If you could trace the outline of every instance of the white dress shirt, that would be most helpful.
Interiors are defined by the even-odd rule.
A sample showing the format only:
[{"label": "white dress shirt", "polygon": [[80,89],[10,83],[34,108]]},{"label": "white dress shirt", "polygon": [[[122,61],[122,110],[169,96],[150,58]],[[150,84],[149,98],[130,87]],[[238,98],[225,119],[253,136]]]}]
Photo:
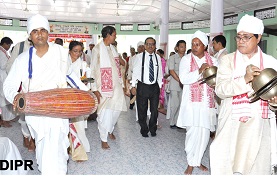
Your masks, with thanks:
[{"label": "white dress shirt", "polygon": [[[154,68],[154,81],[152,82],[149,81],[149,69],[150,55],[146,50],[145,52],[144,71],[143,83],[148,84],[154,84],[156,83],[156,79],[160,88],[162,85],[162,80],[163,76],[162,71],[161,59],[160,56],[154,53],[150,54],[152,55],[152,57]],[[140,81],[142,82],[141,78],[142,72],[142,61],[143,53],[139,53],[141,54],[137,54],[134,60],[133,65],[132,81],[131,82],[132,87],[135,87],[138,81]],[[158,71],[158,75],[157,73]]]}]

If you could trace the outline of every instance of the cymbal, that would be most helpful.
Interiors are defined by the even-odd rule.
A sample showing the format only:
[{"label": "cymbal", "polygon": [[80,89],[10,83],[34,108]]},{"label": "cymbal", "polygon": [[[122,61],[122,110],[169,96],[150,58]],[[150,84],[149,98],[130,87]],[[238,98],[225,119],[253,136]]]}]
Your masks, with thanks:
[{"label": "cymbal", "polygon": [[207,83],[205,82],[211,79],[216,77],[216,74],[214,74],[205,78],[203,78],[197,81],[202,83],[199,84]]},{"label": "cymbal", "polygon": [[261,88],[249,96],[250,100],[250,103],[252,103],[258,100],[260,97],[261,96],[266,93],[270,90],[276,85],[277,85],[277,77],[274,78],[269,82]]}]

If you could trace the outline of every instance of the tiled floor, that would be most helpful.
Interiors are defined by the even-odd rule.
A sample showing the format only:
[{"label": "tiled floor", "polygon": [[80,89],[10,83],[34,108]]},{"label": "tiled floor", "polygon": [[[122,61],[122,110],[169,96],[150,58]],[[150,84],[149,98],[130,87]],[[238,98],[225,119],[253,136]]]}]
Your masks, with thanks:
[{"label": "tiled floor", "polygon": [[[135,120],[135,110],[129,110],[126,112],[122,112],[114,131],[116,137],[115,141],[108,141],[111,148],[110,150],[105,150],[101,149],[101,143],[96,121],[89,121],[88,124],[87,134],[91,147],[91,151],[88,155],[88,161],[77,163],[70,159],[68,166],[68,174],[71,175],[183,175],[186,167],[187,167],[186,156],[184,149],[185,135],[185,129],[171,129],[169,126],[169,122],[163,114],[159,114],[159,124],[163,127],[157,130],[157,137],[143,138],[140,133],[140,126]],[[23,159],[31,159],[35,162],[35,152],[28,152],[26,148],[23,147],[21,130],[19,122],[13,122],[11,128],[0,128],[1,135],[9,137],[18,147]],[[202,163],[209,168],[209,147],[205,152]],[[207,175],[211,172],[204,172],[197,168],[195,168],[192,174],[199,175]],[[36,175],[41,174],[34,165],[34,170],[27,173],[31,175]]]}]

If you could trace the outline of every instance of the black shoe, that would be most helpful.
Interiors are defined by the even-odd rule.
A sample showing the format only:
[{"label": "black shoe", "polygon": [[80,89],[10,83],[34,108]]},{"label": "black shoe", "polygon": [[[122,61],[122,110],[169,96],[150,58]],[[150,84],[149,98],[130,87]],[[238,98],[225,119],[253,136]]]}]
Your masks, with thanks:
[{"label": "black shoe", "polygon": [[133,107],[130,106],[129,109],[133,110]]},{"label": "black shoe", "polygon": [[155,133],[151,133],[151,136],[154,137],[158,134]]},{"label": "black shoe", "polygon": [[170,128],[175,129],[178,127],[175,125],[170,125]]},{"label": "black shoe", "polygon": [[143,137],[149,137],[148,134],[142,134]]}]

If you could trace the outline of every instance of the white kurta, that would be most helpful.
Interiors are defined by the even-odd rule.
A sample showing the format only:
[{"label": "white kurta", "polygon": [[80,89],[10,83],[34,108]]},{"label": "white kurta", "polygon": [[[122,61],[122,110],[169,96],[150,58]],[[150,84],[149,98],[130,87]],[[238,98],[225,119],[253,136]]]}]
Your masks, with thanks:
[{"label": "white kurta", "polygon": [[3,89],[3,85],[4,81],[5,80],[7,76],[6,69],[7,63],[9,59],[9,55],[8,57],[6,50],[1,46],[0,54],[0,89],[0,107],[2,111],[2,119],[5,121],[9,121],[16,117],[15,116],[12,112],[12,106],[6,99],[4,95]]},{"label": "white kurta", "polygon": [[[66,88],[67,86],[66,80],[67,68],[68,51],[58,44],[49,43],[49,48],[47,53],[41,58],[36,55],[36,48],[33,49],[32,60],[32,66],[33,70],[32,74],[32,78],[29,82],[28,73],[29,51],[24,52],[15,59],[14,63],[4,83],[4,93],[8,101],[12,103],[19,87],[19,86],[22,81],[22,92],[31,92],[51,89],[56,88]],[[69,145],[68,135],[69,131],[69,126],[68,119],[54,118],[43,116],[26,116],[25,120],[30,130],[32,137],[35,138],[36,146],[36,157],[39,170],[44,174],[65,174],[67,171],[67,162],[68,158],[67,149]]]},{"label": "white kurta", "polygon": [[[100,103],[98,107],[97,112],[100,113],[102,108],[110,109],[120,111],[127,111],[127,109],[125,97],[123,90],[123,85],[119,82],[124,82],[119,80],[119,78],[116,65],[113,54],[112,53],[110,49],[108,49],[110,57],[109,59],[110,59],[112,69],[113,89],[113,95],[111,98],[105,97],[102,96]],[[100,56],[99,52],[100,46],[98,43],[93,49],[92,55],[91,72],[91,77],[95,79],[95,81],[92,85],[92,91],[96,91],[98,90],[101,94],[101,85],[100,60]]]},{"label": "white kurta", "polygon": [[[238,50],[236,66],[236,71],[234,71],[234,52],[223,57],[218,68],[217,75],[216,93],[222,100],[218,120],[218,126],[215,138],[210,147],[210,155],[211,173],[217,175],[230,174],[230,175],[236,172],[243,174],[251,174],[269,175],[270,173],[271,160],[270,155],[271,148],[270,131],[270,124],[268,119],[262,119],[261,115],[260,100],[250,104],[251,110],[251,118],[245,123],[240,122],[239,119],[233,118],[232,113],[232,102],[233,96],[239,95],[251,91],[252,89],[250,84],[246,84],[243,75],[245,74],[246,66],[252,64],[260,68],[260,52],[257,53],[250,59],[245,55],[240,54]],[[263,62],[264,68],[273,68],[277,71],[277,60],[270,56],[263,53]],[[242,77],[234,79],[238,72],[241,72]],[[276,116],[269,110],[269,119]]]},{"label": "white kurta", "polygon": [[[191,96],[190,85],[198,81],[201,77],[198,69],[194,71],[190,72],[191,62],[191,54],[184,56],[181,60],[179,67],[179,75],[180,81],[183,85],[182,99],[181,101],[180,110],[176,126],[186,128],[185,150],[187,155],[187,159],[188,165],[193,167],[200,166],[203,155],[207,147],[209,141],[210,127],[215,124],[211,124],[212,118],[215,118],[215,108],[209,108],[209,99],[206,88],[207,84],[203,83],[203,94],[201,102],[191,102]],[[202,58],[198,58],[197,56],[193,55],[194,58],[199,68],[200,68],[202,64],[206,62],[205,56]],[[215,58],[211,57],[213,65],[217,67],[217,61]]]},{"label": "white kurta", "polygon": [[[183,57],[180,63],[179,70],[179,76],[180,80],[183,85],[182,101],[180,107],[179,115],[178,118],[177,123],[176,125],[180,127],[192,126],[196,126],[203,127],[209,129],[211,125],[210,120],[215,114],[215,109],[213,108],[209,108],[209,103],[207,94],[206,89],[207,84],[203,84],[203,98],[201,102],[191,102],[190,88],[190,84],[197,82],[197,80],[201,78],[201,75],[198,70],[191,72],[190,71],[191,54],[188,54]],[[202,64],[206,62],[205,58],[204,57],[199,59],[197,56],[194,56],[196,62],[199,68],[200,68]],[[213,62],[214,66],[217,66],[217,60],[213,57],[211,57]]]}]

